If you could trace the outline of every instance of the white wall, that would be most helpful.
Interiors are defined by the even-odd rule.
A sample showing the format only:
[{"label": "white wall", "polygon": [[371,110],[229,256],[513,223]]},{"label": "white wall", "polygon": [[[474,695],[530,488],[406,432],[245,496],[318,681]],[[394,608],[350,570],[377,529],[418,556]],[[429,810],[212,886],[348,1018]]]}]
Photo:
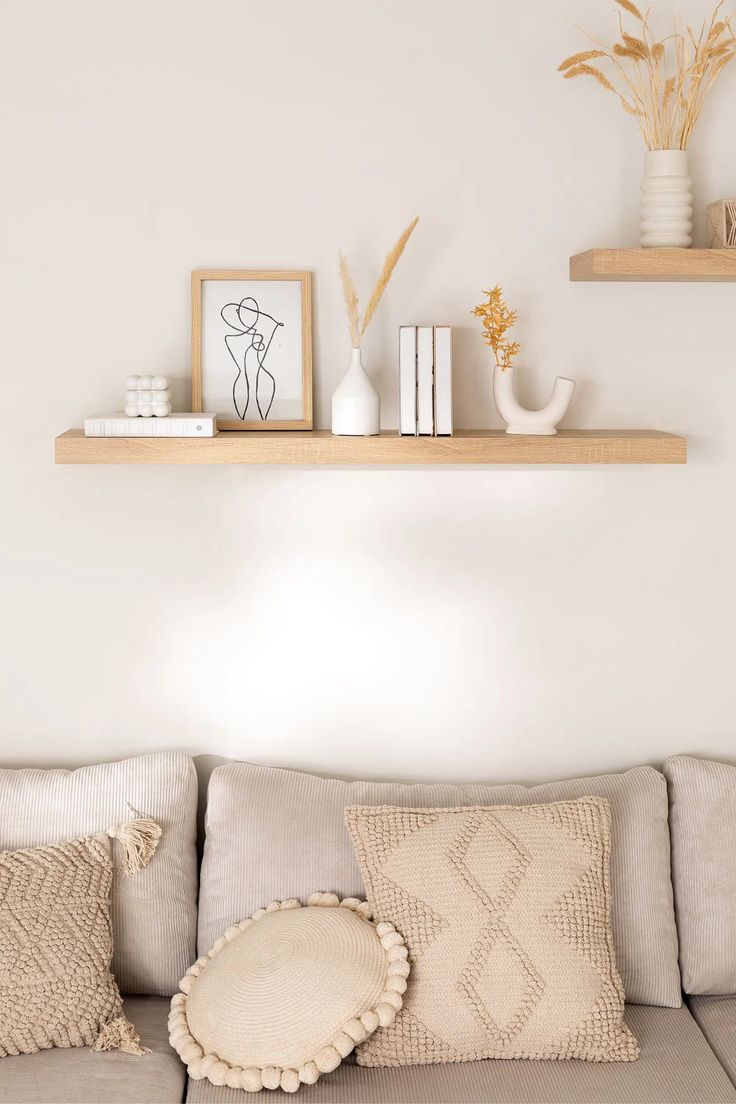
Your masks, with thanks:
[{"label": "white wall", "polygon": [[[4,0],[0,8],[0,223],[3,385],[0,694],[2,758],[6,763],[76,763],[167,747],[371,776],[536,779],[659,760],[672,751],[734,756],[734,496],[736,408],[735,285],[569,284],[567,256],[593,245],[635,244],[642,149],[632,121],[594,84],[562,82],[555,65],[582,42],[569,20],[601,33],[612,28],[612,5],[581,0],[533,0],[521,5],[482,0],[312,0],[124,0]],[[53,437],[92,411],[119,406],[122,381],[131,370],[172,374],[184,403],[189,365],[189,270],[198,267],[305,267],[315,271],[315,424],[328,427],[330,396],[350,356],[335,265],[337,247],[347,250],[365,295],[388,246],[415,212],[422,220],[367,339],[366,361],[382,393],[384,425],[396,425],[396,329],[401,321],[447,321],[457,328],[457,424],[498,426],[490,392],[490,362],[470,309],[496,280],[521,312],[522,363],[533,372],[526,396],[542,399],[556,371],[580,381],[568,426],[659,427],[689,435],[688,467],[436,470],[53,467]],[[736,191],[736,68],[715,91],[691,148],[698,205]],[[681,0],[680,9],[694,17],[708,0]]]}]

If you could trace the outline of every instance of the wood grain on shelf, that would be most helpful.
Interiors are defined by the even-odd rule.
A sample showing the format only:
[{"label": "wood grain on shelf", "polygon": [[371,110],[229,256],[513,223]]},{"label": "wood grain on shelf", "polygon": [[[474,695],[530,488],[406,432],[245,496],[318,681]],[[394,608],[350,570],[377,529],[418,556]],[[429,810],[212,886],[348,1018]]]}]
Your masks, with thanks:
[{"label": "wood grain on shelf", "polygon": [[389,431],[374,437],[335,437],[328,431],[296,432],[223,432],[209,439],[169,438],[107,438],[85,437],[83,430],[73,428],[55,439],[56,464],[254,464],[355,465],[638,464],[685,464],[687,459],[686,438],[653,430],[564,430],[552,437],[508,435],[499,430],[459,431],[452,437],[405,437]]},{"label": "wood grain on shelf", "polygon": [[570,280],[575,281],[736,281],[736,249],[593,249],[570,258]]}]

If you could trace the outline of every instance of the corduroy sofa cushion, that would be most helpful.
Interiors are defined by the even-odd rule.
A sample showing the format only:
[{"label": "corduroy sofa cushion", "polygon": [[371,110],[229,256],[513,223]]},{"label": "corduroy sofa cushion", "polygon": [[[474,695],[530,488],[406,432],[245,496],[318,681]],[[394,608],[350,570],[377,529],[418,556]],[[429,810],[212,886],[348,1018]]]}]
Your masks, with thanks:
[{"label": "corduroy sofa cushion", "polygon": [[122,993],[169,996],[177,990],[179,980],[194,957],[197,907],[196,831],[197,781],[192,757],[180,752],[163,752],[71,771],[35,769],[0,770],[0,851],[35,847],[106,831],[112,825],[122,823],[139,813],[153,818],[163,830],[155,861],[131,879],[114,872],[112,911],[114,939],[113,971]]},{"label": "corduroy sofa cushion", "polygon": [[691,1012],[714,1052],[736,1087],[736,995],[734,996],[693,996],[689,998],[688,1003]]},{"label": "corduroy sofa cushion", "polygon": [[628,1002],[678,1007],[681,997],[670,869],[667,793],[664,775],[650,767],[639,767],[625,773],[556,782],[534,787],[518,785],[459,785],[350,782],[233,761],[215,768],[209,783],[199,907],[198,953],[205,954],[222,931],[253,913],[265,900],[307,897],[316,887],[346,897],[365,895],[362,879],[344,821],[344,809],[351,805],[394,805],[425,808],[479,805],[530,805],[590,796],[606,797],[610,802],[612,826],[611,878],[616,959]]},{"label": "corduroy sofa cushion", "polygon": [[736,766],[684,756],[675,756],[666,760],[664,767],[670,794],[670,826],[672,841],[672,875],[675,896],[683,990],[690,994],[727,995],[736,993],[736,828]]},{"label": "corduroy sofa cushion", "polygon": [[0,1104],[144,1104],[176,1104],[184,1099],[186,1072],[177,1055],[169,1046],[167,1019],[169,1008],[169,998],[131,997],[124,1000],[123,1009],[127,1018],[136,1025],[142,1043],[152,1051],[143,1058],[118,1051],[100,1053],[84,1047],[69,1049],[52,1048],[38,1053],[5,1058],[0,1064]]},{"label": "corduroy sofa cushion", "polygon": [[[627,1005],[625,1016],[641,1045],[642,1053],[638,1062],[609,1065],[581,1062],[502,1060],[400,1068],[371,1068],[343,1065],[308,1090],[308,1104],[510,1104],[701,1104],[735,1104],[736,1091],[688,1010]],[[202,1082],[189,1081],[186,1104],[243,1104],[243,1092]],[[268,1097],[268,1104],[294,1099],[279,1090]]]}]

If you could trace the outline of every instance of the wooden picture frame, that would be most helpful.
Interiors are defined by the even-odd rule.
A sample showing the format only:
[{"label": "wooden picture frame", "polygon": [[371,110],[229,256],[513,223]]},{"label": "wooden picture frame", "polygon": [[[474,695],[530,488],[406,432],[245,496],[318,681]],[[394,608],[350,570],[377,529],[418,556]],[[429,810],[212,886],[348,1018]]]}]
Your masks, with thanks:
[{"label": "wooden picture frame", "polygon": [[197,270],[192,272],[192,411],[216,413],[219,430],[256,431],[309,430],[313,428],[312,386],[312,317],[311,272],[298,270]]}]

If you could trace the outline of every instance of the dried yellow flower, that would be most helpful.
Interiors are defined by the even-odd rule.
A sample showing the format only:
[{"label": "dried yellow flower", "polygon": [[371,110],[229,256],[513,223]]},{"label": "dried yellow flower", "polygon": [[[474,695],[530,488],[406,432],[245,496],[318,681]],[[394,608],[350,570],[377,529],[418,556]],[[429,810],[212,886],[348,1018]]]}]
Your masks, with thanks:
[{"label": "dried yellow flower", "polygon": [[474,308],[471,313],[482,320],[485,343],[493,349],[497,365],[503,370],[510,366],[512,359],[518,354],[520,347],[519,343],[506,340],[505,334],[516,322],[519,313],[510,309],[504,301],[501,285],[496,285],[492,290],[483,292],[486,300]]}]

